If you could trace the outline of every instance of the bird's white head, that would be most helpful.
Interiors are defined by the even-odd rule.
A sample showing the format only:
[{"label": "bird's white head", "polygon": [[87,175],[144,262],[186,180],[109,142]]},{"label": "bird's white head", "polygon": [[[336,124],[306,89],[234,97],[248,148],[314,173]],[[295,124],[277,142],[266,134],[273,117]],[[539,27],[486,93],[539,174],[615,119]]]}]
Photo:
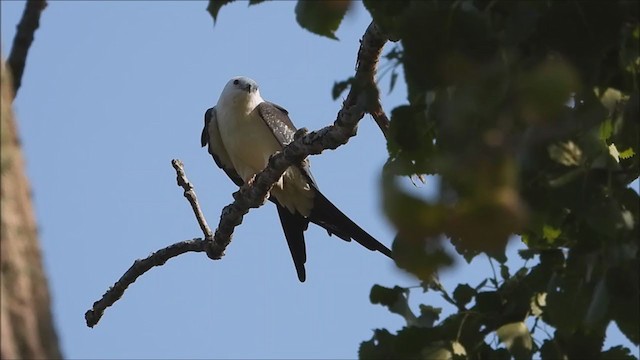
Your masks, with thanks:
[{"label": "bird's white head", "polygon": [[226,105],[238,106],[247,105],[257,105],[264,100],[260,96],[258,84],[253,80],[247,77],[237,76],[228,81],[223,90],[218,101],[218,104],[224,103]]}]

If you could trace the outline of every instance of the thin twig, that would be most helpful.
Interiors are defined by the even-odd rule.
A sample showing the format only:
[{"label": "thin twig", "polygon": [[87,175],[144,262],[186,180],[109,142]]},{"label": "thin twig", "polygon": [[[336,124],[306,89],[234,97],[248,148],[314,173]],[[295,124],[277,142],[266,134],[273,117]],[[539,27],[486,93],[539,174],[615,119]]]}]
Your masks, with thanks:
[{"label": "thin twig", "polygon": [[176,172],[178,185],[184,189],[184,195],[189,202],[199,225],[204,234],[205,240],[211,240],[213,237],[213,233],[206,220],[198,202],[194,188],[187,178],[184,170],[184,166],[181,160],[177,159],[173,159],[171,163]]},{"label": "thin twig", "polygon": [[136,260],[133,264],[115,284],[107,290],[100,300],[94,302],[92,309],[85,312],[85,318],[87,326],[92,327],[96,325],[102,316],[107,307],[112,305],[121,298],[126,289],[142,275],[153,267],[163,265],[168,260],[187,252],[204,252],[208,241],[201,239],[193,239],[179,242],[164,248],[153,253],[146,258]]},{"label": "thin twig", "polygon": [[21,20],[17,26],[17,30],[7,62],[10,70],[13,81],[13,92],[15,98],[20,87],[28,52],[33,41],[35,32],[38,28],[42,11],[46,8],[47,4],[46,0],[28,0],[26,4]]}]

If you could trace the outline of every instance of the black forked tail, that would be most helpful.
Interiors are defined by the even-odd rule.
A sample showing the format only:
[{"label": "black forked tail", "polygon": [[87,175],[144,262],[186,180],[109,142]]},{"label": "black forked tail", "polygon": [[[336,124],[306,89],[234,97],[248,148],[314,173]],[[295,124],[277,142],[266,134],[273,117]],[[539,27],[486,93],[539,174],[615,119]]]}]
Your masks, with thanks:
[{"label": "black forked tail", "polygon": [[346,241],[354,240],[368,249],[374,251],[378,251],[393,259],[391,250],[374,238],[354,222],[342,212],[323,195],[320,191],[316,189],[313,208],[309,217],[310,221],[326,229],[330,234],[334,234],[342,239]]}]

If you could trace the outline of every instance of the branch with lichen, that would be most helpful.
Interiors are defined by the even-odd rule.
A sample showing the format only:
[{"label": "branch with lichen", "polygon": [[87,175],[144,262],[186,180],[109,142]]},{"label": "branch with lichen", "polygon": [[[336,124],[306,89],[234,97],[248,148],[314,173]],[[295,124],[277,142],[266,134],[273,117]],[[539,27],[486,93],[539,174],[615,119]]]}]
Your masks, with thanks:
[{"label": "branch with lichen", "polygon": [[209,258],[216,260],[223,258],[226,247],[230,244],[235,227],[241,224],[244,216],[250,209],[259,207],[266,202],[271,187],[282,175],[288,167],[302,162],[310,155],[316,155],[328,149],[334,149],[347,143],[350,138],[356,135],[358,123],[367,112],[371,114],[385,135],[388,128],[388,120],[382,109],[379,99],[379,91],[374,79],[381,51],[387,39],[380,31],[373,21],[367,29],[362,39],[358,53],[355,79],[348,95],[333,124],[317,131],[309,132],[304,128],[297,131],[294,140],[277,153],[270,157],[267,167],[256,175],[253,182],[243,185],[233,196],[235,201],[223,208],[218,226],[213,236],[201,211],[193,187],[186,177],[182,163],[178,160],[173,160],[172,164],[177,173],[178,185],[184,189],[184,195],[190,203],[200,227],[204,234],[204,239],[195,239],[179,242],[155,252],[146,258],[135,262],[125,273],[85,314],[87,326],[92,327],[97,324],[107,307],[113,305],[136,279],[155,266],[160,266],[170,259],[186,252],[205,252]]}]

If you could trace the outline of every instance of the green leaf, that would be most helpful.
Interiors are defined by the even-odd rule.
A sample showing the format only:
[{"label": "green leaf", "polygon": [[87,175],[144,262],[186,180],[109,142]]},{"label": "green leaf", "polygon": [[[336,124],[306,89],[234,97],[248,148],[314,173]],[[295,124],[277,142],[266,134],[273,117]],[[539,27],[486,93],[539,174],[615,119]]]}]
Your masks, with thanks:
[{"label": "green leaf", "polygon": [[408,299],[406,295],[409,290],[397,286],[392,289],[380,286],[381,285],[374,285],[370,293],[370,300],[372,304],[380,304],[389,308],[390,311],[404,317],[408,325],[411,325],[415,323],[417,319],[411,310],[408,303]]},{"label": "green leaf", "polygon": [[369,341],[365,341],[361,343],[358,353],[359,359],[387,359],[394,358],[395,350],[396,337],[390,333],[385,329],[376,329],[373,336]]},{"label": "green leaf", "polygon": [[415,323],[415,326],[431,328],[439,318],[442,311],[442,309],[422,304],[420,304],[420,315]]},{"label": "green leaf", "polygon": [[358,358],[361,359],[371,359],[378,358],[377,354],[376,343],[376,342],[373,337],[371,340],[361,342],[358,352]]},{"label": "green leaf", "polygon": [[349,77],[348,79],[338,82],[334,82],[334,84],[332,90],[332,99],[335,100],[345,91],[348,87],[353,85],[354,77]]},{"label": "green leaf", "polygon": [[467,352],[463,345],[459,342],[457,341],[455,341],[451,343],[451,347],[454,355],[459,356],[460,356],[464,359],[466,359]]},{"label": "green leaf", "polygon": [[[607,88],[600,97],[600,100],[605,107],[609,110],[609,115],[612,115],[616,109],[617,106],[620,101],[625,100],[622,94],[619,90],[611,88]],[[608,139],[608,136],[602,139],[604,140]]]},{"label": "green leaf", "polygon": [[[614,321],[619,329],[633,344],[638,345],[640,342],[640,329],[638,325],[640,322],[640,310],[637,305],[640,301],[639,283],[638,262],[637,256],[631,255],[638,250],[629,251],[630,248],[636,248],[636,245],[625,247],[621,247],[618,251],[620,255],[632,258],[630,259],[619,258],[615,260],[616,265],[608,270],[606,282],[610,304],[610,311]],[[634,190],[626,189],[628,193],[633,194],[635,201],[635,206],[638,206],[638,196]]]},{"label": "green leaf", "polygon": [[409,241],[438,235],[442,230],[443,222],[446,215],[446,209],[439,204],[431,204],[401,189],[394,175],[388,174],[395,170],[389,170],[390,166],[388,162],[383,170],[382,181],[382,193],[383,197],[382,202],[384,213],[402,236],[401,239],[406,239]]},{"label": "green leaf", "polygon": [[530,260],[534,258],[534,256],[538,254],[538,251],[533,249],[521,249],[517,251],[519,255],[523,260]]},{"label": "green leaf", "polygon": [[428,359],[428,360],[432,359],[434,360],[439,359],[448,360],[453,358],[453,352],[449,347],[444,344],[437,343],[436,345],[431,345],[426,347],[421,350],[421,354],[420,358],[423,359]]},{"label": "green leaf", "polygon": [[630,146],[630,148],[618,153],[619,158],[622,159],[628,159],[632,158],[635,154],[634,150]]},{"label": "green leaf", "polygon": [[531,315],[538,317],[544,312],[544,308],[546,307],[546,293],[536,293],[532,296],[530,306]]},{"label": "green leaf", "polygon": [[612,120],[609,118],[600,124],[599,135],[600,139],[604,141],[608,140],[611,136],[613,133],[613,127]]},{"label": "green leaf", "polygon": [[407,105],[402,105],[392,109],[390,126],[387,138],[387,148],[390,157],[397,165],[394,169],[394,174],[402,175],[421,174],[433,174],[436,170],[436,159],[434,156],[435,147],[434,138],[435,133],[433,124],[428,121],[423,108]]},{"label": "green leaf", "polygon": [[405,327],[397,332],[395,355],[387,358],[390,359],[410,359],[425,358],[417,356],[429,345],[433,345],[440,344],[444,345],[440,340],[437,329],[411,326],[412,327]]},{"label": "green leaf", "polygon": [[637,358],[631,354],[630,349],[620,345],[609,348],[601,354],[601,360],[637,360]]},{"label": "green leaf", "polygon": [[456,287],[453,293],[453,297],[456,302],[458,306],[464,306],[470,302],[476,294],[476,290],[471,287],[467,284],[461,284]]},{"label": "green leaf", "polygon": [[263,2],[267,0],[249,0],[249,6],[255,5]]},{"label": "green leaf", "polygon": [[524,322],[515,322],[501,326],[496,332],[499,339],[516,358],[526,357],[526,354],[530,354],[533,346],[533,341],[529,330]]},{"label": "green leaf", "polygon": [[500,274],[502,279],[504,280],[508,280],[510,277],[509,269],[506,265],[502,264],[500,266]]},{"label": "green leaf", "polygon": [[381,286],[376,284],[372,288],[370,294],[370,300],[372,304],[380,304],[388,307],[393,306],[397,302],[399,298],[404,298],[404,295],[407,290],[403,288],[396,286],[393,288],[389,288]]},{"label": "green leaf", "polygon": [[599,323],[603,321],[609,306],[609,296],[607,291],[606,286],[605,278],[603,276],[598,283],[595,289],[588,309],[585,318],[585,324],[588,326],[594,326]]},{"label": "green leaf", "polygon": [[618,164],[620,161],[619,153],[614,143],[610,144],[608,148],[609,152],[609,154]]},{"label": "green leaf", "polygon": [[545,224],[543,227],[543,237],[550,245],[555,240],[562,234],[562,230]]},{"label": "green leaf", "polygon": [[500,295],[495,291],[487,291],[483,292],[479,292],[476,296],[476,304],[474,307],[474,309],[480,312],[485,316],[490,317],[498,317],[502,310],[502,300]]},{"label": "green leaf", "polygon": [[215,24],[216,19],[219,11],[222,6],[231,2],[235,0],[209,0],[208,7],[207,5],[207,10],[211,15]]},{"label": "green leaf", "polygon": [[390,36],[390,39],[397,39],[398,29],[398,22],[403,11],[409,4],[409,0],[379,1],[381,0],[364,0],[363,2],[365,7],[369,12],[372,18],[382,31]]},{"label": "green leaf", "polygon": [[295,8],[296,18],[300,26],[316,34],[337,40],[335,33],[339,26],[344,16],[350,7],[352,1],[348,0],[316,1],[311,1],[299,0]]},{"label": "green leaf", "polygon": [[570,141],[557,144],[553,144],[549,146],[548,151],[550,158],[559,163],[566,166],[576,166],[582,164],[584,160],[582,151],[573,141]]},{"label": "green leaf", "polygon": [[552,340],[544,340],[543,344],[540,349],[540,356],[542,360],[549,360],[566,359],[567,357],[561,351],[561,346]]}]

